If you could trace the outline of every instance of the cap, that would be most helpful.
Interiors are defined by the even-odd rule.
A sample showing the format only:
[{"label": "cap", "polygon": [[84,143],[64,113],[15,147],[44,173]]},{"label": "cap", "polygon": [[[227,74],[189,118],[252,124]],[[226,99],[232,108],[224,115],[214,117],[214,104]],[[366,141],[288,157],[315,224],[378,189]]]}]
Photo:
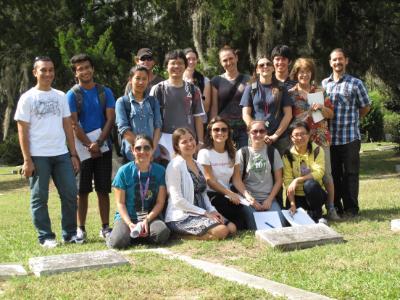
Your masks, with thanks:
[{"label": "cap", "polygon": [[152,53],[151,49],[147,48],[142,48],[138,50],[137,55],[137,56],[139,59],[144,56],[153,56],[153,51]]}]

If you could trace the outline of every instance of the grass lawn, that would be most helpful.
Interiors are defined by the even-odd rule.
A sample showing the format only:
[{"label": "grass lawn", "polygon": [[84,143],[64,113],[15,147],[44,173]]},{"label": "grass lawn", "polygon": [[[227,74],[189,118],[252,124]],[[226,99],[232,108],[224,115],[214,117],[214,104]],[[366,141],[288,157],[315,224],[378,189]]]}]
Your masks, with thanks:
[{"label": "grass lawn", "polygon": [[[400,163],[400,157],[392,150],[385,151],[364,151],[361,156],[362,162],[360,188],[360,199],[361,213],[359,217],[330,224],[334,229],[345,236],[346,244],[328,245],[298,251],[282,252],[261,245],[250,231],[242,232],[234,238],[219,242],[188,241],[174,240],[167,247],[172,251],[211,261],[223,263],[252,274],[338,299],[400,299],[400,235],[390,231],[390,220],[400,217],[400,175],[396,174],[394,166]],[[170,298],[175,299],[210,298],[235,299],[273,298],[268,294],[219,279],[192,268],[179,261],[170,261],[151,253],[139,253],[128,256],[132,263],[128,266],[102,270],[68,273],[40,278],[36,278],[32,276],[0,282],[0,298],[13,299],[55,298],[59,299],[82,298],[130,298],[134,295],[147,299]],[[0,175],[0,250],[0,263],[18,262],[27,267],[29,257],[106,249],[98,235],[100,226],[96,200],[91,197],[87,226],[89,242],[84,245],[68,245],[49,250],[42,249],[37,243],[29,211],[29,193],[26,181],[17,175]],[[60,206],[56,192],[52,189],[49,202],[54,231],[60,236]],[[0,174],[11,174],[11,168],[0,168]],[[377,149],[377,145],[362,145],[363,150]]]}]

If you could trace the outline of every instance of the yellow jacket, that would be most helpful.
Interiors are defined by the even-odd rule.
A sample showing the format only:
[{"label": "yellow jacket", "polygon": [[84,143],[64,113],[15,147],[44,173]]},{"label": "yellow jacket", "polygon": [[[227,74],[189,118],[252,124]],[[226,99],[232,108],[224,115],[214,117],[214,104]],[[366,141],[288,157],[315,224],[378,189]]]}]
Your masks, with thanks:
[{"label": "yellow jacket", "polygon": [[[291,147],[290,152],[292,154],[293,160],[291,164],[289,160],[286,153],[283,157],[283,182],[286,189],[294,179],[303,176],[301,173],[301,163],[304,162],[303,165],[307,166],[308,169],[310,169],[313,179],[320,183],[321,187],[324,188],[322,181],[325,171],[325,154],[323,148],[318,146],[313,143],[311,153],[306,152],[304,155],[299,154],[296,150],[294,146]],[[303,184],[298,184],[296,188],[295,195],[300,196],[304,196]],[[319,147],[319,153],[315,156],[314,152],[317,147]]]}]

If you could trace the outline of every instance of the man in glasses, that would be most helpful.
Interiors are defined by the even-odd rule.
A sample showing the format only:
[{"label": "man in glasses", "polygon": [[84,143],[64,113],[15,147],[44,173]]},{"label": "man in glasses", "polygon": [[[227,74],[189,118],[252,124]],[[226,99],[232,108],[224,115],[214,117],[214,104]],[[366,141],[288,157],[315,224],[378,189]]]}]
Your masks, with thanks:
[{"label": "man in glasses", "polygon": [[109,224],[110,198],[111,188],[112,156],[112,150],[110,138],[110,134],[115,122],[115,99],[112,92],[108,87],[95,83],[94,78],[94,65],[92,59],[86,54],[79,54],[72,57],[70,61],[73,73],[78,83],[68,91],[67,96],[70,108],[75,133],[77,140],[78,149],[83,149],[79,153],[81,160],[81,171],[78,176],[78,228],[77,233],[79,238],[86,240],[86,230],[85,225],[88,206],[88,199],[89,193],[93,191],[92,182],[94,180],[102,226],[99,236],[105,238],[111,231]]},{"label": "man in glasses", "polygon": [[330,123],[330,128],[332,139],[331,148],[330,146],[332,174],[334,180],[335,194],[335,206],[339,214],[344,214],[349,217],[353,217],[357,215],[359,211],[358,199],[360,158],[359,154],[360,148],[360,140],[359,119],[367,115],[370,109],[371,102],[366,89],[362,81],[346,73],[346,68],[349,61],[343,49],[337,48],[330,53],[330,58],[329,62],[333,72],[330,76],[322,81],[322,85],[329,97],[334,107],[334,115]]},{"label": "man in glasses", "polygon": [[81,243],[76,234],[76,216],[77,206],[76,201],[77,191],[74,173],[79,172],[79,161],[75,147],[73,132],[70,116],[70,110],[64,92],[51,88],[55,75],[54,64],[50,58],[42,56],[34,59],[33,74],[37,81],[36,85],[21,96],[19,100],[14,118],[17,122],[20,145],[24,160],[22,172],[25,177],[29,178],[31,194],[30,203],[33,221],[37,231],[40,245],[45,248],[53,248],[57,246],[56,235],[52,230],[48,210],[49,181],[51,176],[61,198],[61,214],[62,238],[65,243]]},{"label": "man in glasses", "polygon": [[[135,64],[137,65],[141,65],[145,67],[149,70],[149,82],[147,87],[145,91],[145,96],[148,95],[152,87],[157,84],[164,80],[164,78],[163,78],[157,74],[153,73],[153,69],[156,64],[152,50],[148,48],[142,48],[140,49],[139,49],[136,56],[135,57]],[[125,89],[125,95],[129,95],[128,94],[131,90],[131,84],[128,82]]]}]

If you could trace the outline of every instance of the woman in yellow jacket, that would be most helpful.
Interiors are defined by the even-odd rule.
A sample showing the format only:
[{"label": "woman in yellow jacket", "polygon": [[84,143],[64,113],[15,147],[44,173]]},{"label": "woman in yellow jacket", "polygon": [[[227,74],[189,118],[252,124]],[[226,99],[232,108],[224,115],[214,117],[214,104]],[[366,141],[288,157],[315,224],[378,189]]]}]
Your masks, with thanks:
[{"label": "woman in yellow jacket", "polygon": [[310,130],[306,122],[300,121],[296,121],[290,125],[288,132],[292,142],[293,146],[287,151],[283,157],[283,179],[287,194],[286,206],[294,213],[297,207],[301,207],[307,211],[311,218],[318,223],[322,216],[322,207],[327,198],[327,193],[323,188],[322,177],[324,176],[325,168],[324,153],[323,149],[310,141]]}]

